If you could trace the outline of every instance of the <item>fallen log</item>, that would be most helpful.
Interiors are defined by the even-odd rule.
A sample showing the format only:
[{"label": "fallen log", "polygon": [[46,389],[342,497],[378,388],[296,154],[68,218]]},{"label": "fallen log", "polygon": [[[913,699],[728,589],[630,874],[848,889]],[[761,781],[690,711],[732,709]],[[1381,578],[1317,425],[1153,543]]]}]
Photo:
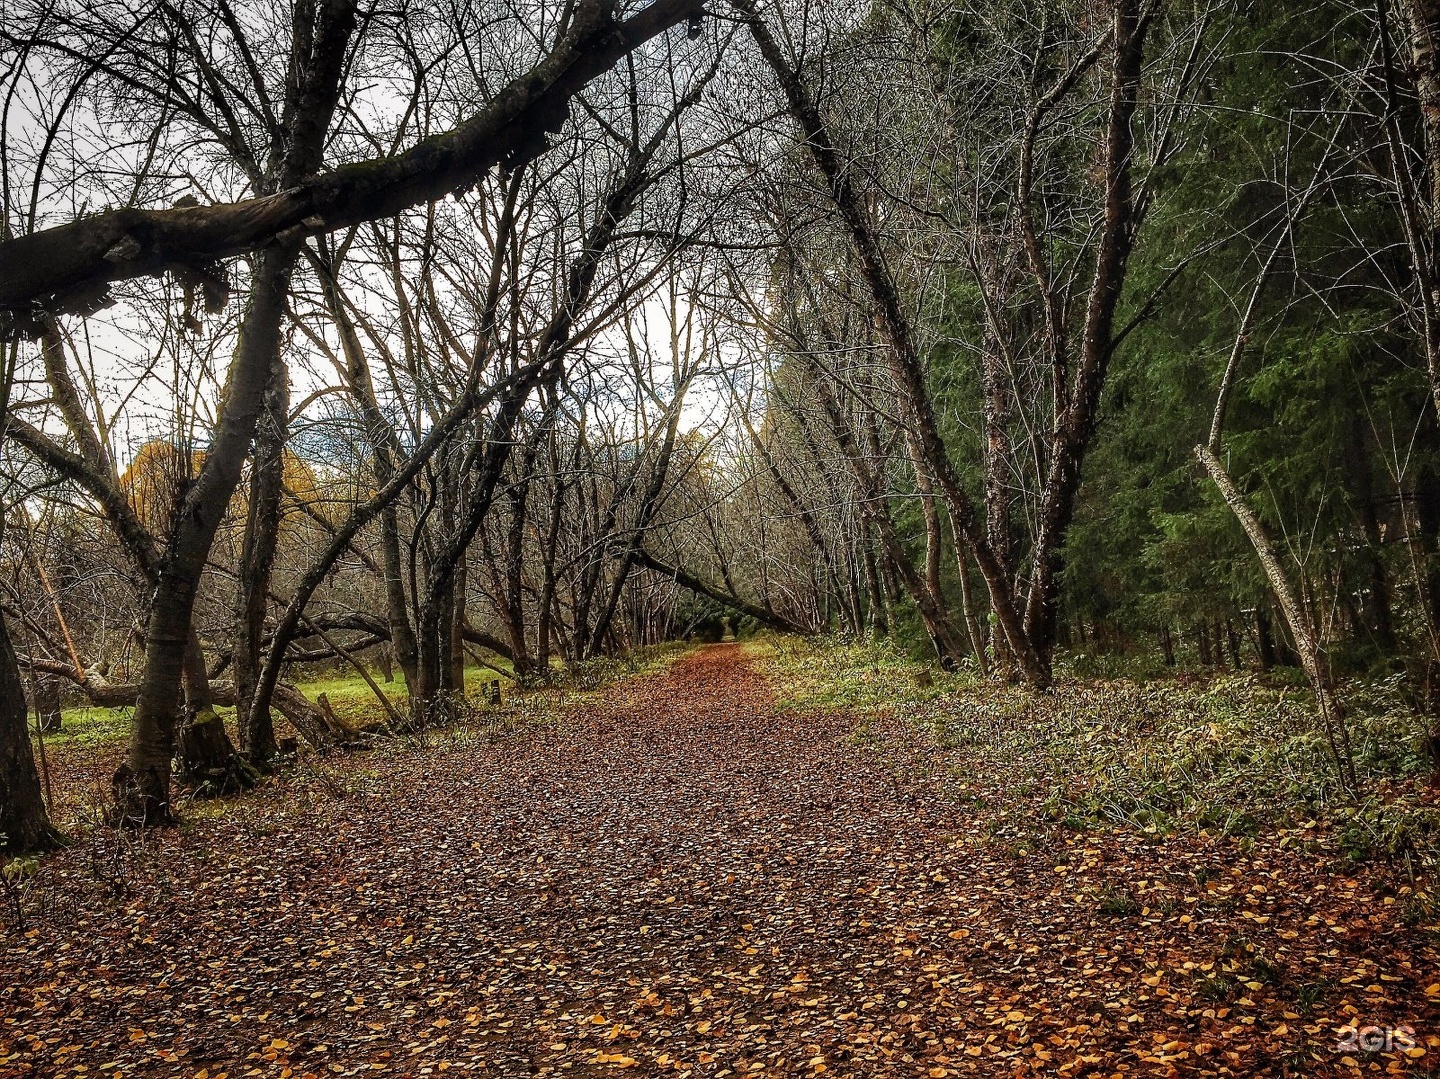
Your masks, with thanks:
[{"label": "fallen log", "polygon": [[[331,714],[327,714],[313,704],[296,687],[281,683],[276,688],[272,698],[275,708],[311,746],[319,750],[360,744],[372,731],[359,729]],[[87,671],[84,676],[68,664],[42,659],[22,660],[24,666],[38,673],[55,675],[65,678],[83,692],[94,706],[110,708],[133,707],[138,699],[139,687],[138,683],[111,683]],[[236,707],[237,699],[233,681],[212,681],[210,685],[213,704],[222,707]]]},{"label": "fallen log", "polygon": [[773,611],[745,600],[715,586],[678,566],[666,563],[642,547],[636,549],[633,557],[637,564],[676,581],[680,585],[774,629],[789,633],[809,634],[812,630]]}]

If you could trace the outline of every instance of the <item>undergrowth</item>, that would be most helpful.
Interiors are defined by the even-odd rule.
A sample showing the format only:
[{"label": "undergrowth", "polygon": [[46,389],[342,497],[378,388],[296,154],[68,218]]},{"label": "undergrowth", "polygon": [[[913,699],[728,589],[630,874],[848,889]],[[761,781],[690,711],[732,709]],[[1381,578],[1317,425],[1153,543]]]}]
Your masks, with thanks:
[{"label": "undergrowth", "polygon": [[972,668],[944,674],[883,644],[771,638],[752,646],[759,661],[769,669],[784,706],[803,709],[845,709],[856,713],[856,740],[874,739],[877,717],[891,715],[926,733],[968,775],[988,775],[1027,803],[1022,811],[1075,829],[1118,825],[1158,835],[1188,830],[1222,834],[1246,842],[1262,830],[1283,832],[1282,842],[1329,850],[1352,861],[1386,860],[1400,864],[1415,875],[1440,869],[1440,807],[1427,780],[1431,764],[1423,749],[1424,724],[1409,710],[1395,681],[1348,687],[1351,733],[1360,790],[1354,797],[1341,786],[1306,692],[1251,674],[1222,675],[1207,681],[1080,679],[1064,667],[1053,692],[1044,694],[984,680]]}]

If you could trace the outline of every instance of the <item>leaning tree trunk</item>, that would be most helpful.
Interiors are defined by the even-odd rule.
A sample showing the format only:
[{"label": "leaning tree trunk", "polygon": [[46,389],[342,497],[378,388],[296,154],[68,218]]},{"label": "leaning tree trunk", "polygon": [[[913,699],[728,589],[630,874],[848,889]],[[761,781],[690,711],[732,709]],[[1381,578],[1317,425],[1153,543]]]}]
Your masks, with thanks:
[{"label": "leaning tree trunk", "polygon": [[[860,263],[861,275],[876,304],[877,317],[890,347],[885,350],[886,363],[907,410],[924,460],[950,510],[953,523],[966,536],[990,594],[992,611],[1012,648],[1026,680],[1037,688],[1047,688],[1052,678],[1048,663],[1032,649],[1003,572],[985,541],[978,515],[948,455],[925,380],[916,341],[895,281],[888,268],[859,193],[813,98],[761,17],[753,0],[730,0],[741,15],[766,62],[776,76],[789,104],[789,111],[802,130],[810,157],[827,182],[828,194],[846,229]],[[905,582],[928,624],[944,612],[926,612],[914,586],[924,584],[917,578]],[[954,651],[956,642],[953,632],[941,645]],[[882,525],[881,539],[888,540]]]},{"label": "leaning tree trunk", "polygon": [[1311,683],[1326,736],[1342,782],[1352,791],[1356,790],[1357,782],[1343,705],[1335,689],[1331,671],[1322,646],[1280,561],[1268,532],[1230,478],[1222,463],[1210,447],[1197,445],[1194,451],[1249,539],[1291,631],[1302,666]]},{"label": "leaning tree trunk", "polygon": [[194,601],[217,529],[239,480],[262,409],[274,355],[278,352],[297,247],[292,243],[265,249],[257,258],[251,296],[224,393],[221,418],[199,474],[185,500],[160,567],[146,629],[146,660],[126,758],[113,779],[116,822],[131,825],[163,823],[174,819],[170,799],[171,769],[182,678],[191,631]]}]

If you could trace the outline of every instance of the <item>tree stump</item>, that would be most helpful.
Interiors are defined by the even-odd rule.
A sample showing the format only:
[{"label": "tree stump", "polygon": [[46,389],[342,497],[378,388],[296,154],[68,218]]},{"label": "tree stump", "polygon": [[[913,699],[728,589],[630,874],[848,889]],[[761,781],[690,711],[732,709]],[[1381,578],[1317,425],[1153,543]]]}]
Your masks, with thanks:
[{"label": "tree stump", "polygon": [[43,733],[53,733],[61,731],[63,719],[60,684],[56,678],[43,676],[36,679],[32,692],[32,696],[38,729]]}]

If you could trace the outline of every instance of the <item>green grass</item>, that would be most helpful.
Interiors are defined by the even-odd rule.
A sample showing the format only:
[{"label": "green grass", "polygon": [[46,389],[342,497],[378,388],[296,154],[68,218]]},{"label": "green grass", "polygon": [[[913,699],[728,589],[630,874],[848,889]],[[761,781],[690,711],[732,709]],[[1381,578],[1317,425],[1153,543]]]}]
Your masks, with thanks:
[{"label": "green grass", "polygon": [[[505,710],[520,697],[535,696],[547,712],[562,697],[566,702],[602,691],[620,679],[660,670],[689,649],[683,645],[664,645],[617,657],[602,657],[571,668],[557,667],[554,688],[517,694],[511,663],[496,656],[492,667],[469,664],[464,675],[471,710],[479,717],[496,710],[482,700],[482,688],[497,679],[501,684]],[[119,744],[128,737],[132,709],[83,706],[63,710],[62,730],[45,735],[46,748],[60,753]],[[296,684],[311,702],[324,693],[340,719],[358,726],[370,726],[384,719],[383,710],[369,685],[353,668],[345,667]],[[378,673],[371,673],[376,683],[402,716],[408,707],[405,685],[398,672],[393,682],[384,683]],[[233,727],[235,709],[218,709],[221,719]]]},{"label": "green grass", "polygon": [[[72,747],[98,746],[123,741],[128,735],[132,708],[112,708],[87,706],[64,709],[62,717],[62,730],[45,735],[46,746],[61,750]],[[298,683],[298,687],[312,702],[324,692],[340,718],[367,726],[381,717],[381,708],[373,692],[362,677],[350,668]],[[513,685],[508,662],[497,659],[495,666],[506,672],[503,676],[490,669],[471,665],[466,672],[467,693],[477,696],[482,685],[499,677],[506,693]],[[386,684],[378,673],[371,675],[396,708],[403,713],[407,706],[405,684],[398,674],[394,682]],[[224,708],[216,710],[227,723],[234,723],[234,708]]]},{"label": "green grass", "polygon": [[62,718],[62,730],[45,735],[46,745],[54,748],[100,745],[123,740],[128,735],[131,710],[86,706],[64,710]]},{"label": "green grass", "polygon": [[[324,693],[339,718],[355,726],[368,726],[385,719],[384,713],[372,690],[353,668],[346,668],[321,677],[296,683],[297,687],[311,702],[315,701]],[[377,673],[372,676],[385,695],[403,716],[408,706],[404,680],[397,673],[393,682],[385,684]]]},{"label": "green grass", "polygon": [[1347,688],[1355,762],[1361,788],[1358,799],[1344,791],[1306,691],[1249,675],[1227,675],[1205,682],[1102,680],[1062,676],[1051,694],[981,680],[972,670],[943,674],[885,645],[774,638],[754,643],[751,650],[770,673],[786,708],[853,711],[857,741],[873,740],[876,716],[893,715],[926,732],[966,776],[989,779],[1011,795],[1017,817],[1036,816],[1073,828],[1119,826],[1157,834],[1192,829],[1245,841],[1265,829],[1294,832],[1288,842],[1325,845],[1353,860],[1390,859],[1428,870],[1440,869],[1440,809],[1426,803],[1423,787],[1431,765],[1423,750],[1424,722],[1407,707],[1397,686],[1386,682]]}]

